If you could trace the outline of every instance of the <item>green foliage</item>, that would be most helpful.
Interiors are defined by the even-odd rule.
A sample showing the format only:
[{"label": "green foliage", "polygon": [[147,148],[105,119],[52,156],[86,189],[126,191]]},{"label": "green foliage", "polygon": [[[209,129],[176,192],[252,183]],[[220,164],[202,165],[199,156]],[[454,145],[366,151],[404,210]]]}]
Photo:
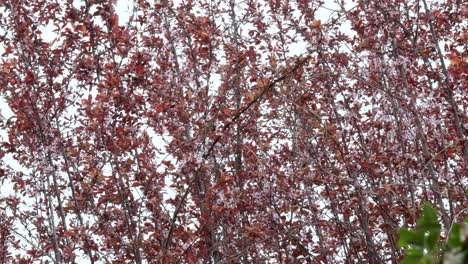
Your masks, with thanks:
[{"label": "green foliage", "polygon": [[467,263],[468,259],[468,219],[465,219],[465,223],[462,225],[456,223],[452,226],[450,234],[446,241],[440,241],[441,226],[438,220],[436,209],[429,204],[424,204],[422,216],[419,218],[415,229],[399,229],[399,237],[398,246],[406,249],[405,256],[402,262],[404,264],[431,264],[435,263],[454,264],[460,264]]}]

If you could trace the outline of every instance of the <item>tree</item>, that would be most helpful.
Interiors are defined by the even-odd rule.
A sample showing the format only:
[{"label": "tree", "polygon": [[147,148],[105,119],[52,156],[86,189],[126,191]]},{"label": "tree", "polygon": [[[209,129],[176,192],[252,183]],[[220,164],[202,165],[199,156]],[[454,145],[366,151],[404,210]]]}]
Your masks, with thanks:
[{"label": "tree", "polygon": [[58,263],[308,263],[397,263],[404,255],[397,245],[399,227],[414,227],[420,206],[427,201],[437,206],[444,235],[452,224],[466,218],[468,146],[466,105],[466,27],[462,21],[467,12],[460,1],[328,1],[230,0],[132,1],[128,21],[116,9],[116,1],[32,1],[13,0],[0,2],[0,94],[5,103],[2,108],[0,163],[1,198],[0,258],[3,262],[28,263],[35,261]]}]

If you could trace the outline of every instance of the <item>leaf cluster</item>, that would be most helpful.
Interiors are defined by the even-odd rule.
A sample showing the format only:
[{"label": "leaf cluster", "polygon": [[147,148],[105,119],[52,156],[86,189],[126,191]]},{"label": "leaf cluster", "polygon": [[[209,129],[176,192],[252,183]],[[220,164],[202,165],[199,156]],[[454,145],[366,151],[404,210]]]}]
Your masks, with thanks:
[{"label": "leaf cluster", "polygon": [[468,224],[467,226],[468,219],[466,219],[464,224],[454,223],[449,234],[447,241],[441,241],[441,225],[438,220],[436,208],[426,203],[423,207],[422,215],[417,222],[416,228],[412,229],[403,228],[399,230],[399,237],[398,246],[406,249],[405,256],[402,263],[407,264],[424,264],[439,263],[460,264],[465,263],[468,259]]}]

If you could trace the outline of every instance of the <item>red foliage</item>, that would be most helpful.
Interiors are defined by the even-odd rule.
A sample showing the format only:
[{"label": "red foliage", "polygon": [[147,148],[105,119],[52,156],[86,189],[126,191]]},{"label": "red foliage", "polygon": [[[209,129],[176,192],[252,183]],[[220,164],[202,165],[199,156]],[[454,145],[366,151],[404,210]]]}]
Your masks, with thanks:
[{"label": "red foliage", "polygon": [[133,6],[128,22],[121,22],[114,1],[34,1],[0,1],[0,94],[4,102],[1,122],[0,163],[0,262],[5,263],[222,263],[397,263],[402,253],[396,246],[396,230],[402,226],[413,226],[422,201],[437,204],[445,230],[466,215],[468,147],[467,137],[467,70],[466,29],[462,21],[467,12],[460,1],[341,1],[349,4],[324,4],[319,0],[276,1],[272,0],[128,1]]}]

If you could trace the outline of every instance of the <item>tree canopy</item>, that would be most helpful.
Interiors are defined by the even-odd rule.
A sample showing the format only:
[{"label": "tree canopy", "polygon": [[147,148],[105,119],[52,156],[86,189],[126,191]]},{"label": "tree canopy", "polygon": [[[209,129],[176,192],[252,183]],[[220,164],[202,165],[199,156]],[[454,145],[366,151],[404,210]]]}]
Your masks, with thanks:
[{"label": "tree canopy", "polygon": [[396,263],[402,260],[404,251],[397,246],[399,228],[414,228],[424,202],[435,204],[442,234],[447,236],[451,226],[467,217],[468,155],[467,128],[467,10],[462,1],[399,0],[377,1],[267,0],[129,0],[127,13],[119,12],[117,1],[75,0],[48,1],[0,0],[0,263],[374,263]]}]

